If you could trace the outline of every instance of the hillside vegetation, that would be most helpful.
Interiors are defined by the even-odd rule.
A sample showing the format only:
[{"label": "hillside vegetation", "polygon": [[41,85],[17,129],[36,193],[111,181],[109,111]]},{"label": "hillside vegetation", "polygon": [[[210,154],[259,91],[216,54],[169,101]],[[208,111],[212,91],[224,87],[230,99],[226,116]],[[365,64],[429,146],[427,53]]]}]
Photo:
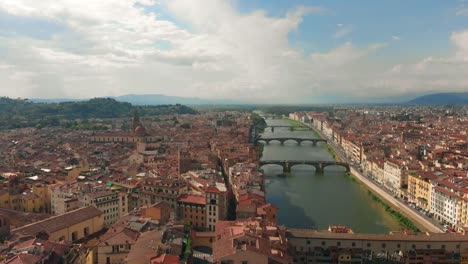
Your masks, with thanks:
[{"label": "hillside vegetation", "polygon": [[141,116],[151,116],[171,114],[196,114],[197,112],[191,108],[183,105],[134,106],[130,103],[120,102],[110,98],[96,98],[86,101],[51,103],[34,103],[26,99],[13,99],[6,97],[0,97],[0,129],[9,129],[38,126],[42,127],[47,126],[58,126],[64,121],[89,119],[98,118],[109,118],[132,117],[134,109],[138,110]]}]

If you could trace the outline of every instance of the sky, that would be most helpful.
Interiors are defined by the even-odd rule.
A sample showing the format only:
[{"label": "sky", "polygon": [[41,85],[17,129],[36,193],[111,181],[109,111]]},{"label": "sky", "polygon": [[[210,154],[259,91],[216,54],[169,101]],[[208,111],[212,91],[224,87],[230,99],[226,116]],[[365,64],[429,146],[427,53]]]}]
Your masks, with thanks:
[{"label": "sky", "polygon": [[468,0],[378,0],[341,1],[271,0],[6,0],[0,0],[0,96],[28,98],[86,98],[135,94],[156,94],[213,99],[228,99],[247,102],[276,103],[366,102],[404,99],[423,94],[442,92],[468,92]]}]

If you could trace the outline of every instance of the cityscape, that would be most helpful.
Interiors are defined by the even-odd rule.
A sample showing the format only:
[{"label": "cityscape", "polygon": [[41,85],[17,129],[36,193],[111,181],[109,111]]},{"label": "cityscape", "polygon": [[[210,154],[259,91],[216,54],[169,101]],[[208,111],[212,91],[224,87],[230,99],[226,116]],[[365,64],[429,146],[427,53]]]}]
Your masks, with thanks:
[{"label": "cityscape", "polygon": [[468,263],[468,2],[464,0],[448,1],[353,1],[291,0],[287,1],[245,0],[102,0],[98,1],[8,0],[0,2],[0,264],[291,264],[326,263],[347,264],[382,263],[395,264]]}]

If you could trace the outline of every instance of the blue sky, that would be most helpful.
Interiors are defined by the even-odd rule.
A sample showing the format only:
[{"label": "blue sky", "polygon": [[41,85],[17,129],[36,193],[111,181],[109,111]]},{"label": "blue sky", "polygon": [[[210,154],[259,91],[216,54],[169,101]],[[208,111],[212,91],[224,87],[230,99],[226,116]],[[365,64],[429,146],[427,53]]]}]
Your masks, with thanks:
[{"label": "blue sky", "polygon": [[104,0],[98,1],[10,0],[0,2],[0,91],[3,96],[51,98],[107,96],[134,93],[157,93],[170,95],[221,98],[259,102],[267,100],[271,102],[312,103],[322,102],[384,100],[388,98],[404,98],[432,92],[468,91],[468,1],[439,1],[429,0],[407,1],[382,1],[228,0],[206,0],[202,2],[193,0]]}]

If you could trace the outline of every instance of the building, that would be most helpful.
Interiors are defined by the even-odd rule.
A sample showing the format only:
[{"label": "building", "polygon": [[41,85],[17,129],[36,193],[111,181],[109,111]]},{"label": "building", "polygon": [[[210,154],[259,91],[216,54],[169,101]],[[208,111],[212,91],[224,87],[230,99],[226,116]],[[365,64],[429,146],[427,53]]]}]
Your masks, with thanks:
[{"label": "building", "polygon": [[206,225],[207,220],[206,219],[206,200],[204,195],[182,194],[178,199],[177,206],[179,219],[183,220],[185,224],[189,224],[196,230],[205,230],[207,226]]},{"label": "building", "polygon": [[458,187],[452,183],[448,181],[439,179],[435,179],[430,183],[434,184],[431,190],[431,210],[434,214],[434,218],[453,227],[457,226],[460,222],[462,210],[463,202],[463,193],[460,195]]},{"label": "building", "polygon": [[172,210],[170,207],[170,205],[165,202],[160,202],[158,203],[140,208],[140,215],[143,217],[158,221],[160,225],[164,225],[170,219]]},{"label": "building", "polygon": [[206,217],[207,221],[206,224],[206,228],[212,231],[215,229],[216,223],[219,220],[227,220],[227,190],[224,184],[219,184],[213,183],[205,189],[206,195]]},{"label": "building", "polygon": [[[432,253],[435,260],[442,255],[440,250],[444,251],[444,254],[450,254],[450,258],[454,258],[459,262],[439,262],[442,263],[459,263],[461,258],[468,249],[468,241],[467,236],[462,234],[430,233],[420,233],[416,234],[404,232],[392,232],[388,235],[380,234],[372,234],[336,233],[323,230],[301,229],[287,229],[286,234],[290,247],[291,252],[294,252],[294,263],[318,263],[318,259],[329,264],[336,255],[343,253],[343,250],[351,250],[356,262],[352,263],[361,263],[365,259],[370,259],[375,260],[377,264],[380,257],[384,256],[383,262],[393,257],[398,258],[403,262],[407,259],[413,261],[414,255],[420,254],[421,250],[428,250],[426,257],[431,257]],[[327,251],[329,255],[317,254],[317,252]],[[433,252],[429,250],[438,250]],[[416,263],[414,262],[405,262],[408,263]]]},{"label": "building", "polygon": [[410,174],[408,177],[408,197],[410,201],[414,203],[418,206],[426,210],[431,210],[431,196],[432,188],[431,179],[434,179],[435,176],[429,173],[422,173],[417,175],[415,174]]},{"label": "building", "polygon": [[119,264],[126,263],[126,259],[133,246],[136,242],[140,235],[139,232],[134,230],[127,227],[121,227],[117,228],[111,227],[100,239],[95,249],[95,253],[97,257],[97,264]]},{"label": "building", "polygon": [[407,176],[405,173],[403,166],[401,166],[395,163],[389,161],[385,161],[384,166],[384,181],[383,183],[385,187],[391,191],[396,195],[400,196],[401,194],[401,187],[403,187],[403,185],[407,183]]},{"label": "building", "polygon": [[266,224],[254,218],[234,221],[218,221],[216,225],[215,240],[213,243],[213,259],[214,263],[231,263],[235,264],[252,263],[260,264],[275,263],[282,264],[291,263],[292,259],[288,253],[285,235],[284,228]]},{"label": "building", "polygon": [[93,206],[100,210],[103,214],[104,220],[104,225],[109,226],[115,223],[122,216],[128,213],[128,205],[127,196],[125,193],[121,193],[109,190],[104,190],[100,191],[87,193],[79,197],[81,206]]},{"label": "building", "polygon": [[171,208],[175,210],[177,205],[177,199],[179,196],[187,191],[187,186],[182,180],[177,177],[147,177],[142,181],[138,190],[138,205],[139,207],[152,204],[163,201],[168,203],[171,207]]},{"label": "building", "polygon": [[60,241],[66,241],[73,242],[87,237],[100,231],[104,228],[103,213],[93,206],[89,206],[65,213],[66,214],[51,217],[47,219],[40,221],[18,228],[11,230],[11,233],[18,236],[25,236],[23,235],[35,236],[40,233],[44,233],[48,236],[48,240],[57,242]]}]

